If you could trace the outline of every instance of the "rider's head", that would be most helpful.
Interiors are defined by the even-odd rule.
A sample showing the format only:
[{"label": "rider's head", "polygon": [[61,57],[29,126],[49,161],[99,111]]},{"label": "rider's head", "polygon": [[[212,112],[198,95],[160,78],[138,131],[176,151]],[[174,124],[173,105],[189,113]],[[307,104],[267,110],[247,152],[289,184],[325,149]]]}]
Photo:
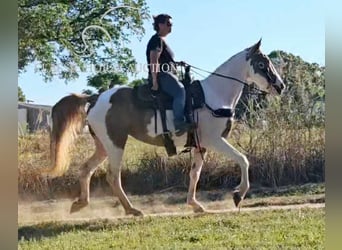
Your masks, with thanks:
[{"label": "rider's head", "polygon": [[154,21],[153,25],[154,29],[159,35],[164,36],[165,36],[171,32],[172,28],[172,20],[171,22],[172,17],[170,15],[166,14],[160,14],[156,16],[153,16]]}]

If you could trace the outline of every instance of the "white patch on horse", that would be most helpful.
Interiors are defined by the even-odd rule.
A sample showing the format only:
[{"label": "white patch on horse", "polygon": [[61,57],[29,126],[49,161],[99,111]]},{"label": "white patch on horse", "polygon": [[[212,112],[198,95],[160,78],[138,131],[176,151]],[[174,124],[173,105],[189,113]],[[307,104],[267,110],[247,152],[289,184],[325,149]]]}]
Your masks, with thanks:
[{"label": "white patch on horse", "polygon": [[[147,125],[147,134],[151,137],[155,137],[163,133],[163,129],[161,119],[160,113],[158,110],[157,115],[157,132],[156,134],[155,127],[155,116],[152,116],[152,117],[150,121]],[[174,115],[172,110],[167,110],[166,113],[166,122],[167,128],[170,132],[174,132],[175,130],[174,124],[173,119],[174,121]],[[185,132],[185,134],[181,136],[173,136],[172,139],[173,139],[176,146],[184,146],[187,137]]]},{"label": "white patch on horse", "polygon": [[[148,133],[147,134],[151,137],[155,137],[155,136],[163,133],[163,131],[160,113],[158,110],[157,115],[157,133],[155,133],[155,116],[153,115],[149,123],[148,125],[147,123],[147,129]],[[174,118],[173,111],[171,110],[167,110],[166,113],[166,123],[168,130],[172,132],[175,131],[174,123],[173,122]]]},{"label": "white patch on horse", "polygon": [[[224,78],[213,74],[204,79],[200,82],[204,92],[206,102],[212,109],[229,108],[234,109],[242,93],[244,85],[234,80]],[[215,73],[223,75],[227,75],[239,79],[243,79],[247,72],[248,68],[246,62],[246,51],[242,51],[234,56],[218,67],[215,71]]]},{"label": "white patch on horse", "polygon": [[114,144],[108,135],[106,124],[106,116],[108,111],[112,105],[110,102],[111,97],[120,89],[124,88],[128,88],[124,86],[116,85],[114,87],[101,93],[98,98],[96,103],[93,108],[89,112],[87,118],[89,124],[94,131],[96,135],[103,145],[108,155],[112,152],[118,149]]},{"label": "white patch on horse", "polygon": [[85,112],[87,113],[89,109],[90,105],[90,103],[86,103],[85,107],[84,108]]}]

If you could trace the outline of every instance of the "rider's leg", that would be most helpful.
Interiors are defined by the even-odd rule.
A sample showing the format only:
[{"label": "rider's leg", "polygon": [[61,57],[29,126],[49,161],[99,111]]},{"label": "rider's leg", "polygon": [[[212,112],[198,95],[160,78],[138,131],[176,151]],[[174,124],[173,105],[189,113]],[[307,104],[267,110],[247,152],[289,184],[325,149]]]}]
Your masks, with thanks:
[{"label": "rider's leg", "polygon": [[180,132],[184,132],[188,130],[191,126],[185,122],[184,116],[185,98],[185,90],[183,85],[174,74],[167,72],[160,72],[158,75],[158,82],[162,90],[173,98],[173,102],[174,122],[176,131],[180,129]]}]

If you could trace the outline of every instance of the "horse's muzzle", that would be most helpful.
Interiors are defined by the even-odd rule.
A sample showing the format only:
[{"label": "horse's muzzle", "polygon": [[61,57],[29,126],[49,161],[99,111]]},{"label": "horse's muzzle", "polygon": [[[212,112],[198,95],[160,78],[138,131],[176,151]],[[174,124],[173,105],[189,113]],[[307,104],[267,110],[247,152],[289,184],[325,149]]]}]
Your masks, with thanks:
[{"label": "horse's muzzle", "polygon": [[285,84],[281,83],[280,86],[276,84],[272,85],[273,87],[279,95],[282,94],[282,93],[285,88]]}]

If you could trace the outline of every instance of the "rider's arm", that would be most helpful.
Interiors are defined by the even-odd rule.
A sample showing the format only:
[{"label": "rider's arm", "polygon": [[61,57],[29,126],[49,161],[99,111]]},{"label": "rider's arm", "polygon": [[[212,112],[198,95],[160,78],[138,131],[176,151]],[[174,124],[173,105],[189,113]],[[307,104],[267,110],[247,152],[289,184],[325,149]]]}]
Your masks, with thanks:
[{"label": "rider's arm", "polygon": [[161,53],[160,50],[153,50],[151,51],[150,52],[150,61],[151,73],[153,86],[156,90],[158,88],[157,75],[157,74],[159,71],[159,65],[158,60],[160,56]]}]

